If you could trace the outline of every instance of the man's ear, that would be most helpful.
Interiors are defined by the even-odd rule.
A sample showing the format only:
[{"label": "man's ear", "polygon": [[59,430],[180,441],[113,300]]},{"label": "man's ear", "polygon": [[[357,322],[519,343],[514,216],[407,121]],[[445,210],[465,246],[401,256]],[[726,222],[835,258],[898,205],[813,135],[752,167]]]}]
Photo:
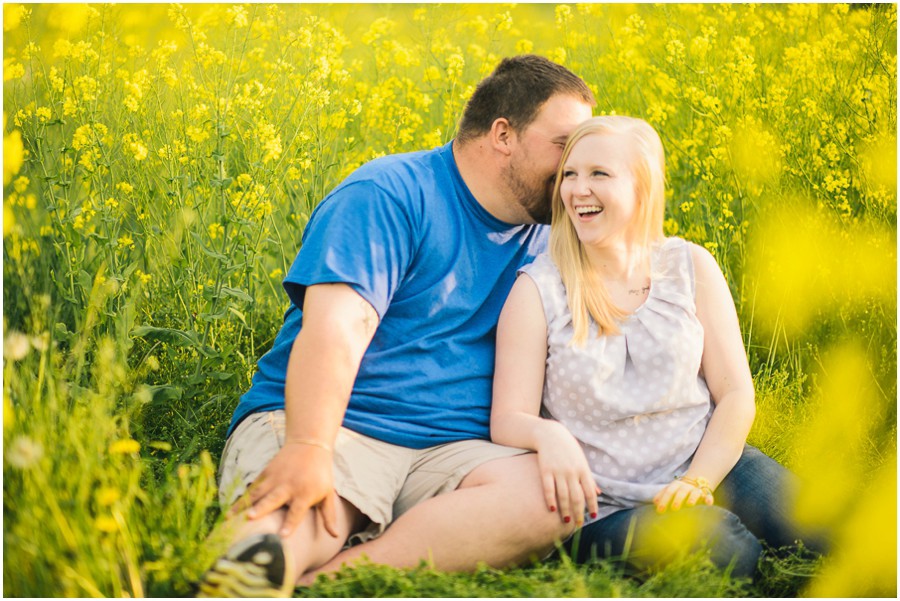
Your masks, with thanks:
[{"label": "man's ear", "polygon": [[501,153],[507,156],[512,153],[511,143],[515,137],[515,133],[509,122],[506,118],[501,117],[495,120],[492,125],[490,132],[490,140],[492,148]]}]

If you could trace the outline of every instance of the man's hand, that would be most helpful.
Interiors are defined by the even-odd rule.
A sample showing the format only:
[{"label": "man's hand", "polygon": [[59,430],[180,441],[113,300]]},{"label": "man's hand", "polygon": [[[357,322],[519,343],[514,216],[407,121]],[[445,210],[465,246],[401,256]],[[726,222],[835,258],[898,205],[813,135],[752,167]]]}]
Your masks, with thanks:
[{"label": "man's hand", "polygon": [[279,533],[282,537],[289,536],[302,521],[311,507],[318,506],[322,515],[325,528],[333,537],[337,537],[335,495],[333,484],[333,454],[327,449],[309,444],[288,442],[275,456],[232,510],[234,514],[248,507],[247,517],[251,520],[261,518],[285,506],[288,510],[285,521]]}]

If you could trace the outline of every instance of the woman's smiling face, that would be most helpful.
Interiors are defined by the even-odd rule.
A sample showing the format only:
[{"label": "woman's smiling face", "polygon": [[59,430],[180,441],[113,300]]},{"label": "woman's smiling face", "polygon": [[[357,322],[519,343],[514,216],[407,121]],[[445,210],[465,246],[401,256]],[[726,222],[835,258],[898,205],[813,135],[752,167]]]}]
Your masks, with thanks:
[{"label": "woman's smiling face", "polygon": [[636,183],[629,162],[634,155],[631,139],[623,135],[597,133],[588,135],[575,143],[563,167],[560,194],[567,213],[582,243],[588,246],[605,246],[628,238],[638,206]]}]

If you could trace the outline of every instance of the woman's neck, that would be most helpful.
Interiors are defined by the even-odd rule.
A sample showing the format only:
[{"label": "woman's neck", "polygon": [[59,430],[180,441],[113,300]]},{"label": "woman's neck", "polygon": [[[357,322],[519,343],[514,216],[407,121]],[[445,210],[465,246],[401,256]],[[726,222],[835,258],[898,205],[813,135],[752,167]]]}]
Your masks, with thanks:
[{"label": "woman's neck", "polygon": [[604,280],[609,280],[625,282],[629,281],[636,276],[645,275],[649,268],[647,254],[640,246],[623,241],[612,245],[601,247],[585,246],[585,250],[592,264]]}]

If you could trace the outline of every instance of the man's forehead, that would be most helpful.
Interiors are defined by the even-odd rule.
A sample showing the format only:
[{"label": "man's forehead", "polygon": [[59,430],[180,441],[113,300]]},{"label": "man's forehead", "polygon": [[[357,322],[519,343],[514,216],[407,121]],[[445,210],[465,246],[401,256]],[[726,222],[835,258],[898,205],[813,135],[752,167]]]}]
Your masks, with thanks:
[{"label": "man's forehead", "polygon": [[592,111],[590,105],[578,98],[571,96],[553,96],[542,105],[536,117],[529,127],[539,134],[553,139],[560,138],[565,141],[577,125],[591,117]]}]

